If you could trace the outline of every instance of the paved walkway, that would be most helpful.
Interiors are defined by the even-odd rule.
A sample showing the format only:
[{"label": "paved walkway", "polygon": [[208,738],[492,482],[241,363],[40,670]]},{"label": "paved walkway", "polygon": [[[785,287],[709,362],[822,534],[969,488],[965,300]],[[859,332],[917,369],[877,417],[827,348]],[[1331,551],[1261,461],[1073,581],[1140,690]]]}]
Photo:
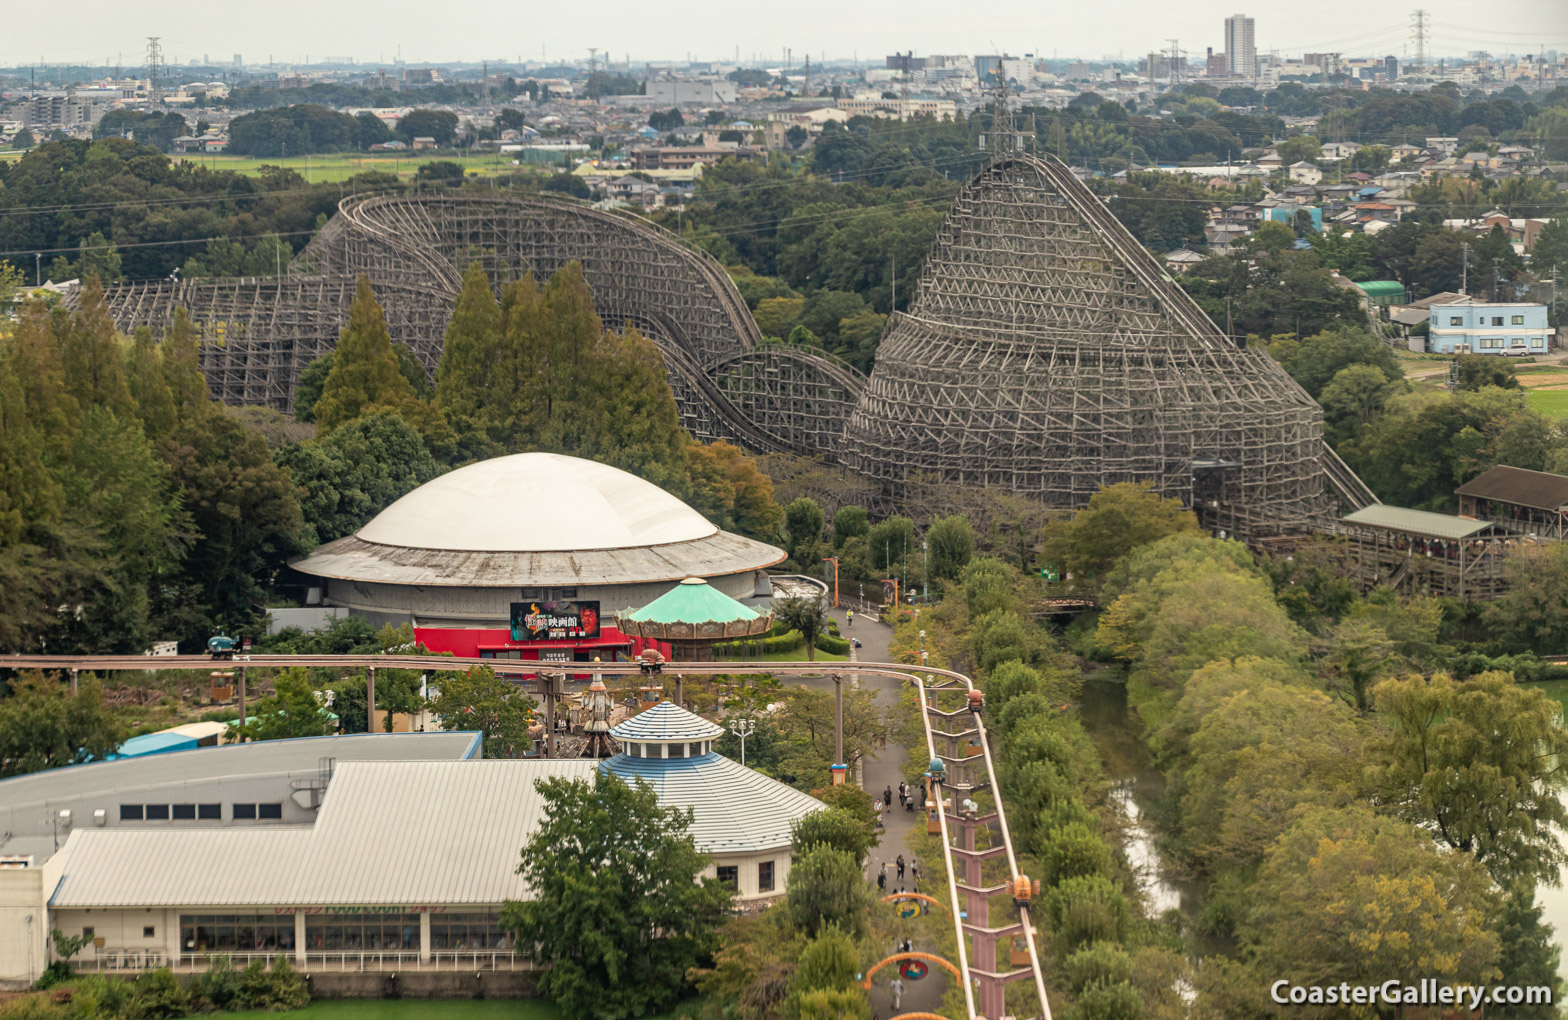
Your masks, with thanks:
[{"label": "paved walkway", "polygon": [[[896,876],[896,858],[902,853],[907,864],[915,855],[908,837],[925,823],[923,811],[902,811],[897,798],[898,784],[903,778],[907,753],[893,741],[865,762],[863,788],[874,796],[891,787],[893,794],[892,810],[884,812],[884,831],[877,846],[872,849],[867,868],[867,881],[873,884],[884,861],[888,866],[888,894],[901,888]],[[899,1011],[893,1010],[884,975],[891,977],[891,967],[877,974],[878,984],[870,994],[875,1015],[887,1020],[897,1013],[918,1012],[938,1013],[947,975],[936,967],[925,978],[915,981],[904,979],[905,990]],[[851,652],[853,658],[864,661],[888,661],[892,627],[856,614],[855,624],[847,627],[843,609],[829,610],[840,627],[841,636],[861,640],[862,647]],[[867,688],[878,692],[877,702],[884,710],[897,704],[900,682],[893,677],[873,676],[861,680]],[[929,867],[940,867],[940,862],[922,862],[921,891],[928,892],[932,884]],[[914,884],[907,868],[902,888],[913,892]],[[887,953],[897,951],[895,946],[888,946]],[[914,949],[929,948],[921,946],[917,939]]]}]

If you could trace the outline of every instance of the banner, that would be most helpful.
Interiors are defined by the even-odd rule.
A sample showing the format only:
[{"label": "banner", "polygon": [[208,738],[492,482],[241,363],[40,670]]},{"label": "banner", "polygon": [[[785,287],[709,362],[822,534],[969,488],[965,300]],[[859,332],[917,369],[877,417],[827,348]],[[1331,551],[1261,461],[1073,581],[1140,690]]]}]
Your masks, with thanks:
[{"label": "banner", "polygon": [[556,602],[537,601],[533,602],[515,602],[510,604],[510,626],[512,641],[522,641],[594,639],[600,637],[600,603],[596,601],[564,601]]}]

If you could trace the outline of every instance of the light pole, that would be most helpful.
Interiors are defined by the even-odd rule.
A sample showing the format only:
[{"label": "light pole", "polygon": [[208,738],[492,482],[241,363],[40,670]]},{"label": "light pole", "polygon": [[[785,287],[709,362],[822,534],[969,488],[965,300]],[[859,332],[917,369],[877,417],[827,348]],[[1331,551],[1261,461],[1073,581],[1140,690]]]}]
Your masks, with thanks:
[{"label": "light pole", "polygon": [[839,603],[839,557],[834,556],[832,557],[824,557],[823,562],[832,564],[833,568],[833,607],[838,609]]},{"label": "light pole", "polygon": [[926,632],[924,628],[919,631],[920,649],[919,649],[922,667],[926,666],[927,658],[927,651],[925,646]]},{"label": "light pole", "polygon": [[842,674],[834,674],[832,678],[835,686],[835,757],[832,769],[835,786],[846,781],[847,764],[844,760],[843,739],[843,699],[842,690],[843,678]]},{"label": "light pole", "polygon": [[739,737],[741,754],[740,763],[744,766],[746,762],[745,745],[746,738],[755,732],[755,720],[751,719],[740,720],[737,725],[729,727],[730,731]]},{"label": "light pole", "polygon": [[922,597],[928,599],[929,597],[929,549],[928,540],[924,539],[922,541],[923,562],[922,581]]}]

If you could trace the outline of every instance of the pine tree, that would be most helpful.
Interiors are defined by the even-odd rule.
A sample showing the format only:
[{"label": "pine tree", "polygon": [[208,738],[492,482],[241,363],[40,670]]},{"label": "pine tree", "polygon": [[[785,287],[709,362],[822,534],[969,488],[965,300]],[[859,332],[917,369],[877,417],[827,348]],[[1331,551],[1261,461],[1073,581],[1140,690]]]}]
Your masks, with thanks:
[{"label": "pine tree", "polygon": [[70,321],[64,315],[54,318],[41,301],[28,301],[23,307],[15,332],[6,345],[7,368],[19,384],[29,420],[38,433],[58,449],[67,445],[79,426],[80,410],[76,396],[67,388],[61,337],[70,331]]},{"label": "pine tree", "polygon": [[481,418],[492,427],[492,437],[510,451],[535,449],[541,422],[533,406],[533,397],[538,385],[537,378],[546,362],[544,347],[545,309],[543,293],[529,273],[508,286],[501,297],[502,341],[496,361],[496,378],[491,407]]},{"label": "pine tree", "polygon": [[[0,365],[0,547],[10,547],[21,541],[28,529],[37,521],[57,518],[61,508],[61,494],[58,485],[45,466],[45,443],[28,408],[16,361],[9,352]],[[0,576],[9,576],[7,572],[0,571]]]},{"label": "pine tree", "polygon": [[415,398],[412,388],[400,370],[381,307],[376,300],[366,277],[360,276],[348,323],[341,333],[334,364],[315,410],[316,420],[323,429],[328,430],[357,417],[374,406],[400,410],[413,403]]},{"label": "pine tree", "polygon": [[496,361],[501,341],[501,311],[488,278],[479,262],[475,261],[468,268],[452,317],[446,329],[442,357],[437,373],[436,396],[438,404],[449,416],[478,421],[493,405],[498,382]]},{"label": "pine tree", "polygon": [[66,385],[85,409],[94,406],[108,409],[124,422],[135,416],[135,408],[127,385],[121,336],[115,328],[107,307],[102,286],[96,277],[88,277],[82,285],[79,308],[72,320],[69,332],[64,338],[64,365]]},{"label": "pine tree", "polygon": [[597,407],[590,446],[580,454],[634,473],[666,489],[684,487],[688,437],[683,430],[660,352],[651,340],[629,327],[623,335],[608,334],[595,346],[594,399],[590,402]]},{"label": "pine tree", "polygon": [[212,412],[212,398],[200,366],[200,356],[189,313],[182,307],[176,308],[174,318],[159,347],[162,370],[172,400],[176,421],[182,426],[189,426]]},{"label": "pine tree", "polygon": [[172,434],[176,423],[174,398],[163,370],[162,357],[149,327],[141,326],[136,331],[127,360],[127,383],[133,399],[138,407],[144,432],[148,439],[159,445]]}]

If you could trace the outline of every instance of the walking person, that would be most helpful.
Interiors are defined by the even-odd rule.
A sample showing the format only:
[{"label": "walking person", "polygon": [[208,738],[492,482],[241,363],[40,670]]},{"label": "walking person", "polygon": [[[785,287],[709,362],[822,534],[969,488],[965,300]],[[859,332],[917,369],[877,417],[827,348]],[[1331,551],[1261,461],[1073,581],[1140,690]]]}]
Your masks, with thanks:
[{"label": "walking person", "polygon": [[889,990],[892,998],[892,1007],[896,1014],[901,1008],[901,999],[904,989],[904,985],[901,979],[895,976],[889,986]]},{"label": "walking person", "polygon": [[885,893],[887,884],[887,874],[885,868],[878,872],[877,881],[879,891]]},{"label": "walking person", "polygon": [[854,617],[854,613],[852,608],[846,610],[846,629],[851,629],[852,627]]},{"label": "walking person", "polygon": [[918,883],[920,875],[918,859],[917,855],[912,854],[910,860],[911,878],[912,882]]},{"label": "walking person", "polygon": [[908,792],[908,787],[906,782],[901,780],[899,790],[899,798],[901,807],[904,807],[907,802]]},{"label": "walking person", "polygon": [[882,797],[882,801],[885,807],[890,809],[892,800],[892,794],[891,787],[889,786],[884,789]]},{"label": "walking person", "polygon": [[878,825],[882,825],[882,813],[884,809],[884,804],[880,796],[874,803],[874,809],[877,819]]},{"label": "walking person", "polygon": [[896,860],[896,867],[897,879],[902,883],[905,875],[906,865],[905,861],[901,853]]}]

